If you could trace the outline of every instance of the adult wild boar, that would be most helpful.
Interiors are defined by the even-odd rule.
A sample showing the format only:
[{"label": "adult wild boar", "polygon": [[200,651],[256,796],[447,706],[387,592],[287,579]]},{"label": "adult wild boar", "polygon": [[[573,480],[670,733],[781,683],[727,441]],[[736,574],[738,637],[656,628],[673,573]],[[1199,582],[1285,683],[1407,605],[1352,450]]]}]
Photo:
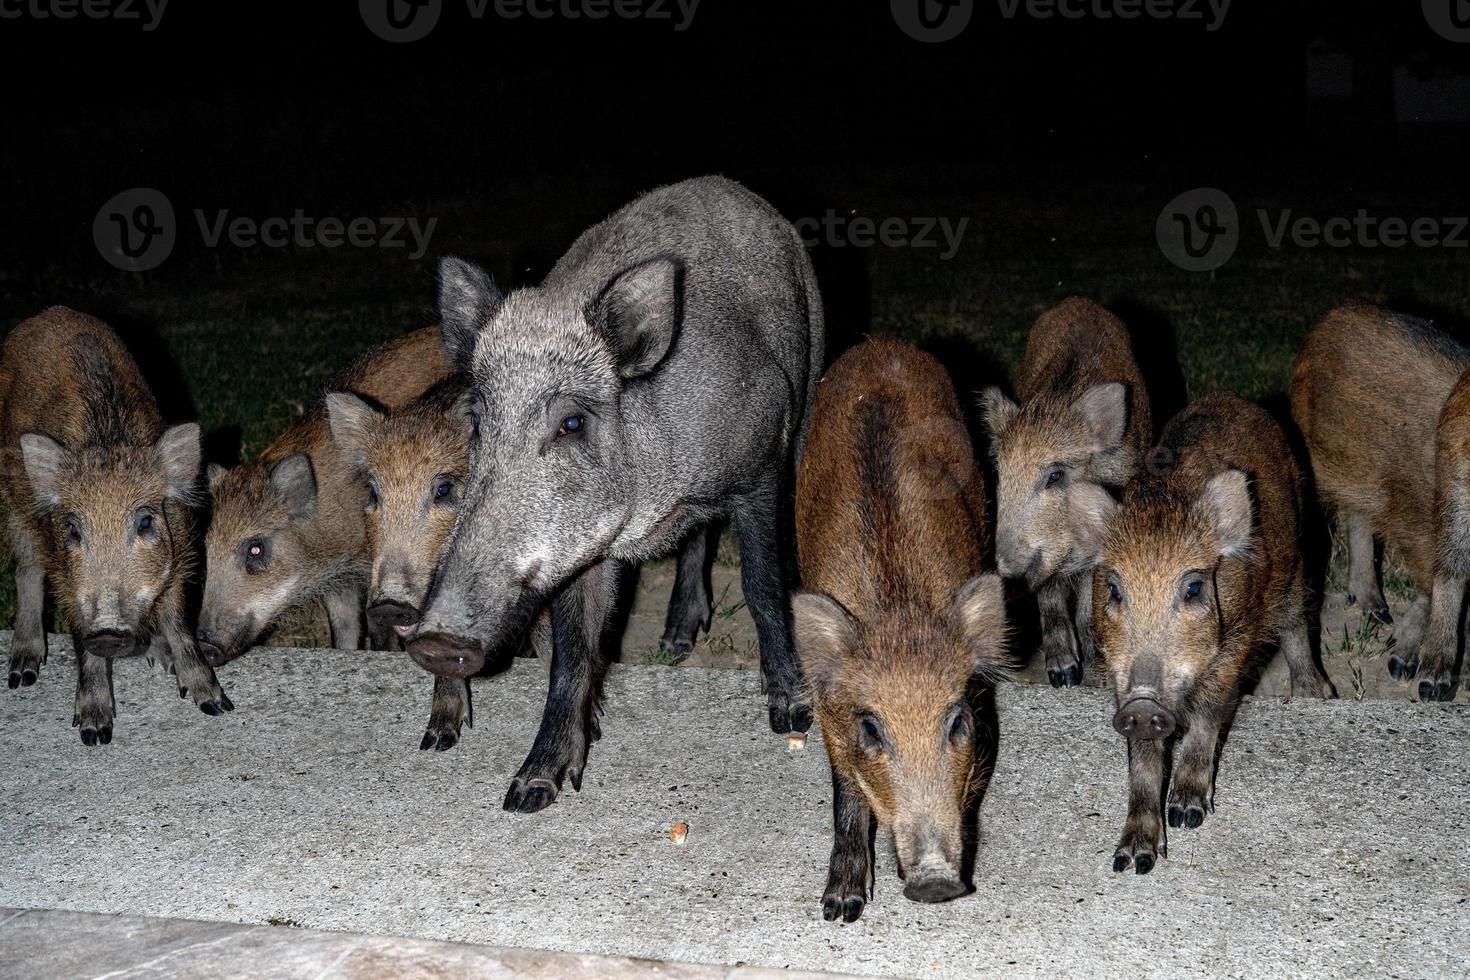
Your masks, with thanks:
[{"label": "adult wild boar", "polygon": [[507,792],[505,808],[532,813],[553,802],[565,778],[579,788],[604,664],[603,647],[622,563],[643,561],[669,550],[699,527],[730,514],[740,541],[744,593],[757,626],[771,727],[779,733],[811,724],[791,643],[781,524],[791,470],[823,352],[822,308],[813,272],[798,232],[764,201],[729,179],[702,178],[651,191],[582,235],[539,286],[502,295],[482,270],[453,258],[440,264],[440,312],[452,360],[470,375],[474,430],[467,492],[410,654],[432,672],[464,677],[478,670],[488,652],[515,643],[530,616],[550,597],[555,651],[547,705],[533,749]]},{"label": "adult wild boar", "polygon": [[[325,398],[333,439],[366,486],[366,545],[369,573],[366,616],[375,649],[399,649],[418,621],[445,543],[458,513],[467,475],[470,422],[464,399],[469,389],[465,377],[455,374],[396,411],[384,412],[349,392],[331,392]],[[705,562],[706,532],[696,532],[682,551],[678,577],[670,605],[664,647],[678,653],[692,649],[699,627],[708,628],[712,607]],[[471,718],[468,679],[440,675],[435,681],[430,720],[420,748],[444,751],[457,744],[463,723]]]},{"label": "adult wild boar", "polygon": [[[253,461],[230,470],[211,465],[208,474],[214,510],[206,536],[206,578],[198,634],[201,651],[217,667],[243,654],[286,612],[324,599],[335,648],[355,649],[359,646],[367,572],[363,512],[366,492],[356,472],[332,440],[325,405],[319,400]],[[325,391],[355,391],[391,409],[406,404],[450,374],[439,329],[431,326],[405,335],[361,355],[327,384]]]},{"label": "adult wild boar", "polygon": [[1030,332],[1016,383],[1017,403],[993,387],[982,398],[997,474],[997,568],[1006,578],[1023,578],[1035,594],[1041,617],[1043,650],[1050,683],[1055,687],[1079,685],[1093,646],[1090,624],[1092,568],[1096,557],[1085,543],[1095,540],[1100,514],[1134,474],[1153,435],[1149,401],[1125,325],[1116,317],[1087,299],[1071,298],[1042,314]]},{"label": "adult wild boar", "polygon": [[1336,696],[1310,650],[1303,562],[1298,546],[1301,500],[1300,477],[1282,429],[1263,409],[1225,392],[1198,401],[1170,421],[1145,470],[1127,489],[1121,504],[1104,509],[1106,532],[1094,578],[1094,628],[1117,695],[1113,727],[1129,741],[1130,809],[1112,867],[1149,873],[1162,849],[1165,742],[1174,742],[1167,816],[1170,827],[1196,828],[1214,808],[1214,773],[1220,730],[1233,719],[1243,681],[1274,641],[1288,663],[1293,695]]},{"label": "adult wild boar", "polygon": [[1305,341],[1296,361],[1291,387],[1292,414],[1306,441],[1320,497],[1333,509],[1346,540],[1349,562],[1349,600],[1360,604],[1365,614],[1387,624],[1393,622],[1378,579],[1376,544],[1392,545],[1420,594],[1395,629],[1389,668],[1395,679],[1421,678],[1417,691],[1421,701],[1450,700],[1454,692],[1456,664],[1461,654],[1466,583],[1470,576],[1470,370],[1470,352],[1424,322],[1361,302],[1331,310]]},{"label": "adult wild boar", "polygon": [[71,636],[79,665],[74,721],[86,746],[111,742],[114,714],[112,660],[145,652],[176,676],[181,696],[190,696],[201,710],[214,716],[234,708],[196,647],[185,618],[185,592],[195,550],[189,505],[195,501],[200,461],[200,429],[193,422],[164,429],[154,396],[119,338],[103,322],[69,309],[55,306],[21,323],[5,339],[0,357],[0,431],[6,458],[3,487],[15,557],[18,606],[7,681],[12,688],[34,684],[46,655],[43,609],[47,581]]},{"label": "adult wild boar", "polygon": [[964,817],[988,781],[997,745],[993,679],[1006,663],[1005,613],[1001,579],[981,572],[986,497],[957,399],[944,369],[931,357],[892,340],[871,340],[839,358],[818,388],[797,485],[798,550],[804,590],[793,597],[795,630],[805,676],[812,690],[832,768],[835,836],[823,904],[823,917],[851,922],[861,915],[871,883],[870,832],[874,822],[893,831],[907,898],[927,902],[945,901],[967,891],[961,876]]}]

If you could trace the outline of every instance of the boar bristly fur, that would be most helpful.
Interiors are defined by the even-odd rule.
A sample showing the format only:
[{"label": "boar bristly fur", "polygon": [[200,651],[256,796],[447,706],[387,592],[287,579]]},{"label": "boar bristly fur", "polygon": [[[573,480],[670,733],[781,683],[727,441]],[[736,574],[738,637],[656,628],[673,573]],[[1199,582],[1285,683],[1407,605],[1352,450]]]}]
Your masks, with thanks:
[{"label": "boar bristly fur", "polygon": [[1318,494],[1335,513],[1339,533],[1346,543],[1349,566],[1348,601],[1359,603],[1366,617],[1393,623],[1380,583],[1377,556],[1379,545],[1391,546],[1420,594],[1395,627],[1389,669],[1396,679],[1419,678],[1420,701],[1452,700],[1464,641],[1463,609],[1470,562],[1470,352],[1424,322],[1363,303],[1352,303],[1330,311],[1306,339],[1296,361],[1291,388],[1292,414],[1306,441]]},{"label": "boar bristly fur", "polygon": [[1233,718],[1243,681],[1276,643],[1289,666],[1293,695],[1335,696],[1314,658],[1309,640],[1305,578],[1299,538],[1302,493],[1299,475],[1283,430],[1264,410],[1229,393],[1203,397],[1169,422],[1144,471],[1104,515],[1105,531],[1094,581],[1094,624],[1097,641],[1117,696],[1113,727],[1129,740],[1130,808],[1113,869],[1148,873],[1162,851],[1165,744],[1172,741],[1174,765],[1166,816],[1171,827],[1197,827],[1214,808],[1214,770],[1220,732]]},{"label": "boar bristly fur", "polygon": [[1149,401],[1127,329],[1117,317],[1088,300],[1074,297],[1043,313],[1030,332],[1015,387],[1017,402],[992,387],[981,396],[997,476],[996,557],[1001,575],[1024,579],[1035,593],[1041,617],[1043,652],[1050,682],[1055,687],[1078,685],[1092,650],[1090,585],[1095,554],[1089,550],[1105,508],[1133,475],[1153,434]]},{"label": "boar bristly fur", "polygon": [[102,321],[56,306],[20,324],[6,337],[0,355],[0,430],[5,458],[3,486],[17,568],[18,606],[8,680],[10,687],[33,685],[46,654],[43,609],[46,582],[73,640],[79,671],[74,723],[86,745],[111,742],[113,720],[112,659],[144,652],[176,676],[181,695],[188,694],[205,713],[217,714],[234,708],[197,648],[185,618],[186,587],[196,559],[190,507],[197,499],[200,457],[200,429],[193,422],[164,429],[154,396],[119,338]]},{"label": "boar bristly fur", "polygon": [[833,775],[835,836],[823,906],[827,920],[858,918],[870,891],[869,831],[873,821],[892,831],[908,898],[940,902],[967,890],[961,878],[964,817],[989,778],[997,737],[991,681],[1006,662],[1004,601],[999,576],[982,573],[986,496],[957,399],[944,369],[933,358],[897,342],[874,339],[840,357],[818,387],[805,454],[798,476],[798,552],[804,590],[792,599],[798,647],[826,742]]}]

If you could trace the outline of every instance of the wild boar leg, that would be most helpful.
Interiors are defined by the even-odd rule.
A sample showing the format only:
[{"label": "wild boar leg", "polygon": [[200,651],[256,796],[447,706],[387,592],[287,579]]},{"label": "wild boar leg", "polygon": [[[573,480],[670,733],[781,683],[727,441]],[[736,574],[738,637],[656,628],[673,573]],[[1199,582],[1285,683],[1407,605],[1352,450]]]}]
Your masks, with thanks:
[{"label": "wild boar leg", "polygon": [[1288,604],[1279,633],[1279,643],[1281,652],[1287,663],[1291,680],[1291,692],[1294,697],[1336,698],[1337,694],[1334,687],[1315,659],[1311,647],[1307,622],[1299,599],[1292,599]]},{"label": "wild boar leg", "polygon": [[829,863],[829,878],[823,897],[823,917],[830,922],[839,918],[845,922],[852,922],[860,917],[869,894],[871,875],[871,812],[861,792],[833,768],[834,840]]},{"label": "wild boar leg", "polygon": [[359,648],[361,639],[363,607],[363,588],[358,584],[348,584],[326,595],[325,600],[330,626],[333,646],[338,649],[355,650]]},{"label": "wild boar leg", "polygon": [[463,723],[468,719],[472,725],[471,705],[468,680],[441,676],[435,676],[430,719],[420,746],[421,750],[445,751],[457,744]]},{"label": "wild boar leg", "polygon": [[1390,644],[1389,672],[1396,680],[1407,681],[1419,672],[1421,647],[1425,637],[1431,613],[1431,597],[1429,593],[1421,593],[1396,626]]},{"label": "wild boar leg", "polygon": [[1042,644],[1049,681],[1054,688],[1071,687],[1081,684],[1082,670],[1072,612],[1068,606],[1069,593],[1068,580],[1061,576],[1055,576],[1037,590],[1036,595],[1042,626]]},{"label": "wild boar leg", "polygon": [[114,703],[112,687],[112,660],[86,653],[81,635],[73,633],[73,642],[78,664],[78,680],[73,727],[79,727],[83,745],[109,744],[112,738],[112,726],[114,715]]},{"label": "wild boar leg", "polygon": [[[1074,621],[1080,664],[1084,670],[1087,664],[1094,662],[1096,653],[1094,636],[1092,628],[1093,578],[1091,569],[1074,576]],[[1080,672],[1076,682],[1080,684],[1081,678]]]},{"label": "wild boar leg", "polygon": [[1137,874],[1147,874],[1156,863],[1162,840],[1161,798],[1164,773],[1164,746],[1161,739],[1129,739],[1128,744],[1130,795],[1129,811],[1112,866],[1115,872],[1122,872],[1133,866]]},{"label": "wild boar leg", "polygon": [[684,544],[679,554],[676,577],[667,613],[664,633],[660,643],[660,650],[679,659],[686,657],[692,649],[701,629],[709,631],[713,609],[709,583],[710,567],[719,542],[720,525],[716,523],[696,531]]},{"label": "wild boar leg", "polygon": [[1384,624],[1391,624],[1393,619],[1381,589],[1376,558],[1376,545],[1370,522],[1365,515],[1345,511],[1341,516],[1346,529],[1349,565],[1349,582],[1348,603],[1360,605],[1363,615]]},{"label": "wild boar leg", "polygon": [[1466,589],[1466,579],[1438,575],[1433,584],[1426,632],[1419,651],[1419,698],[1421,702],[1448,701],[1453,697],[1456,664],[1458,660]]},{"label": "wild boar leg", "polygon": [[1168,799],[1167,818],[1170,827],[1196,828],[1201,825],[1206,815],[1214,812],[1213,793],[1215,762],[1221,719],[1213,713],[1200,712],[1189,719],[1189,726],[1174,747],[1175,763]]},{"label": "wild boar leg", "polygon": [[185,600],[183,585],[176,582],[164,598],[164,605],[160,615],[160,636],[165,669],[174,675],[177,681],[180,697],[190,696],[198,708],[205,713],[214,716],[233,710],[234,705],[222,689],[212,668],[201,656],[192,632],[187,629],[183,612]]},{"label": "wild boar leg", "polygon": [[795,655],[790,628],[789,595],[784,581],[778,524],[780,493],[775,481],[764,489],[737,499],[733,509],[734,522],[740,544],[742,581],[745,598],[757,628],[763,682],[768,698],[770,729],[779,734],[808,731],[812,718],[811,706],[805,697],[800,668]]},{"label": "wild boar leg", "polygon": [[41,664],[45,661],[44,602],[44,572],[29,533],[12,516],[11,523],[11,536],[16,567],[17,611],[11,646],[8,680],[8,687],[30,686],[36,682]]},{"label": "wild boar leg", "polygon": [[535,813],[555,801],[565,778],[575,791],[580,789],[589,744],[588,726],[596,710],[601,678],[605,670],[603,647],[616,601],[621,569],[615,560],[608,559],[589,567],[557,594],[552,603],[553,650],[549,690],[543,716],[533,747],[509,788],[502,807],[510,812]]}]

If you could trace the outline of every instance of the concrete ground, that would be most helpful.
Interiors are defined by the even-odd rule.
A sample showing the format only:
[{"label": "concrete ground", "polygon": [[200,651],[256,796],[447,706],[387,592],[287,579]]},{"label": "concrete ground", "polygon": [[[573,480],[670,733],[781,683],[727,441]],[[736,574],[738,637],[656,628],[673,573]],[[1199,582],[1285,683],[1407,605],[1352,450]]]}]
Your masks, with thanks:
[{"label": "concrete ground", "polygon": [[[1124,744],[1110,729],[1108,693],[1009,684],[1000,691],[1002,742],[993,787],[985,802],[974,894],[938,907],[904,901],[887,841],[879,837],[876,895],[857,924],[825,923],[819,911],[830,839],[829,777],[819,736],[798,754],[766,730],[754,671],[617,666],[610,675],[603,740],[593,748],[584,787],[530,818],[503,813],[499,804],[541,715],[544,664],[523,660],[505,675],[475,681],[476,726],[447,754],[418,752],[431,681],[398,655],[260,650],[221,672],[238,710],[219,719],[200,714],[140,660],[117,666],[118,720],[114,744],[85,750],[71,727],[71,655],[55,653],[36,688],[0,692],[0,735],[11,748],[0,774],[0,907],[149,915],[699,963],[901,976],[1465,976],[1470,969],[1470,800],[1464,777],[1470,713],[1462,704],[1249,699],[1221,761],[1216,811],[1199,830],[1172,832],[1168,857],[1146,878],[1109,870],[1125,807]],[[57,930],[57,943],[106,943],[84,931]],[[682,846],[667,833],[679,821],[690,827]],[[172,958],[176,976],[190,971],[188,956]]]}]

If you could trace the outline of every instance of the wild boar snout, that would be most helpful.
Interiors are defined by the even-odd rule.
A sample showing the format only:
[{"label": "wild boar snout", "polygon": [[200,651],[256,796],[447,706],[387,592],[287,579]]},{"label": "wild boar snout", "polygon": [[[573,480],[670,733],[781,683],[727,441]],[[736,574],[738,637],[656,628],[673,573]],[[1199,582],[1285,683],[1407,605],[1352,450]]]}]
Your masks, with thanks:
[{"label": "wild boar snout", "polygon": [[84,637],[83,646],[88,654],[106,658],[113,658],[131,656],[138,652],[139,644],[137,635],[131,630],[102,629],[93,631]]},{"label": "wild boar snout", "polygon": [[912,827],[897,826],[894,831],[905,875],[904,896],[912,901],[934,903],[951,900],[967,893],[969,889],[961,879],[958,869],[959,848],[959,833],[943,834],[934,822],[926,820]]},{"label": "wild boar snout", "polygon": [[1139,696],[1126,700],[1114,715],[1112,723],[1115,730],[1124,737],[1130,739],[1160,739],[1169,737],[1175,730],[1176,722],[1172,712],[1152,697]]},{"label": "wild boar snout", "polygon": [[408,645],[408,654],[420,667],[437,676],[461,679],[467,678],[479,672],[485,664],[485,655],[483,647],[477,640],[440,632],[432,632],[417,635]]},{"label": "wild boar snout", "polygon": [[370,629],[376,634],[386,636],[391,630],[400,637],[406,637],[420,620],[420,611],[411,604],[389,599],[385,599],[374,603],[365,613]]}]

